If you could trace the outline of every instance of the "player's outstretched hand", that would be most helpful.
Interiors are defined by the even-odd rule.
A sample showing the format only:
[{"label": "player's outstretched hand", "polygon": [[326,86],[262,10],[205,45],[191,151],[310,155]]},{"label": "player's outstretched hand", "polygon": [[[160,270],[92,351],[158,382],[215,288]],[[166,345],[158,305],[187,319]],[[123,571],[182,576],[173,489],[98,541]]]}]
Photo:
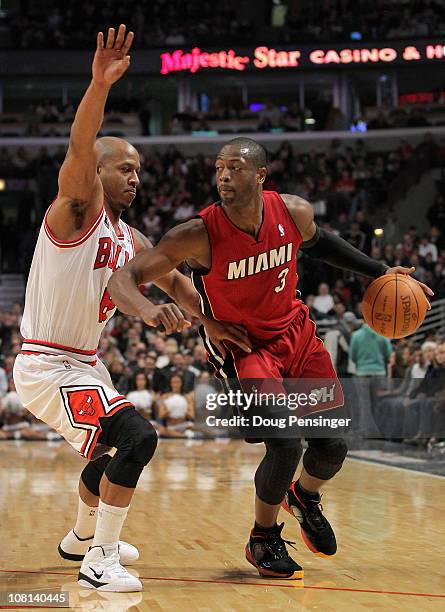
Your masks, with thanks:
[{"label": "player's outstretched hand", "polygon": [[[394,273],[404,274],[411,275],[415,271],[415,267],[409,267],[411,268],[400,266],[395,266],[387,270],[385,274]],[[421,282],[414,278],[412,279],[418,283],[426,295],[431,297],[435,294],[432,289],[425,284]],[[432,309],[428,300],[428,310]]]},{"label": "player's outstretched hand", "polygon": [[126,33],[126,26],[121,23],[116,36],[114,28],[109,28],[106,42],[104,45],[104,36],[103,32],[99,32],[97,36],[97,47],[94,58],[92,68],[93,80],[102,85],[106,85],[110,86],[118,80],[126,71],[130,63],[130,57],[128,54],[132,44],[134,36],[133,32]]},{"label": "player's outstretched hand", "polygon": [[245,352],[250,353],[252,349],[252,346],[247,333],[245,329],[240,326],[208,318],[204,319],[204,326],[211,341],[225,358],[226,354],[226,349],[223,342],[225,340],[229,341],[241,348]]},{"label": "player's outstretched hand", "polygon": [[170,303],[161,305],[148,307],[142,316],[143,320],[150,326],[158,328],[167,334],[175,332],[182,332],[183,329],[190,327],[191,323],[187,320],[185,318],[180,309],[173,303]]}]

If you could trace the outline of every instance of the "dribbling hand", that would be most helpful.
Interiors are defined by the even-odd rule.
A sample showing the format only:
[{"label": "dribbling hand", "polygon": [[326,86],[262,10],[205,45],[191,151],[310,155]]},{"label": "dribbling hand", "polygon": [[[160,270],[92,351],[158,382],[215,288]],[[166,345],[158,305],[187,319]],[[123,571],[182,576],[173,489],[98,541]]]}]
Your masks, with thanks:
[{"label": "dribbling hand", "polygon": [[92,70],[93,80],[100,85],[106,85],[110,86],[118,80],[125,73],[129,66],[130,62],[130,57],[128,54],[132,44],[134,36],[133,32],[126,33],[126,26],[121,23],[115,38],[115,28],[109,28],[105,47],[104,44],[104,36],[103,32],[99,32],[97,36],[97,47],[93,61]]},{"label": "dribbling hand", "polygon": [[[395,274],[393,273],[411,275],[415,271],[415,267],[409,267],[411,268],[400,266],[396,266],[390,268],[386,270],[385,274]],[[421,282],[414,278],[412,279],[421,287],[425,294],[429,297],[434,296],[433,290],[425,284]],[[428,310],[431,310],[431,305],[428,299]]]}]

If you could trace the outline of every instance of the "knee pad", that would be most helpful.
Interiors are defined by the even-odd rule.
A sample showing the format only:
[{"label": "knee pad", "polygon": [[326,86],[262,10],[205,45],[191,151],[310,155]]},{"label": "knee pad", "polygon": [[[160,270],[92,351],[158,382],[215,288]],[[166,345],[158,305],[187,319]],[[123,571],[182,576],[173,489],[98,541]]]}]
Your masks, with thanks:
[{"label": "knee pad", "polygon": [[81,479],[88,490],[94,495],[99,496],[99,487],[100,481],[105,470],[112,458],[109,454],[105,454],[93,461],[89,461],[85,467],[81,474]]},{"label": "knee pad", "polygon": [[340,470],[347,454],[348,449],[345,441],[340,438],[320,438],[308,440],[309,445],[303,457],[303,464],[305,469],[309,475],[322,480],[329,480]]},{"label": "knee pad", "polygon": [[114,484],[130,488],[134,488],[145,465],[147,465],[154,453],[157,445],[157,433],[151,423],[135,411],[128,413],[128,417],[119,421],[119,432],[114,441],[117,451],[115,455],[111,460],[105,470],[106,477]]},{"label": "knee pad", "polygon": [[275,505],[281,503],[287,490],[291,483],[302,454],[302,445],[300,439],[265,439],[266,453],[255,474],[255,483],[256,493],[260,500],[271,505]]}]

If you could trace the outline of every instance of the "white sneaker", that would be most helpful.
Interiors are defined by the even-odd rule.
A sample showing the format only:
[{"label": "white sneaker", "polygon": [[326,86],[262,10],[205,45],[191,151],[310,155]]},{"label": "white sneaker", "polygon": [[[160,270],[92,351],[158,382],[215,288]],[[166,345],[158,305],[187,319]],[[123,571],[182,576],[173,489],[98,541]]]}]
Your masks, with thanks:
[{"label": "white sneaker", "polygon": [[119,562],[119,558],[117,545],[101,545],[99,546],[93,546],[85,555],[78,576],[78,584],[85,588],[96,589],[100,591],[125,592],[136,592],[142,590],[142,583],[135,577],[128,572]]},{"label": "white sneaker", "polygon": [[[58,546],[58,551],[61,557],[67,560],[81,562],[93,541],[93,536],[83,539],[78,537],[74,530],[70,530],[66,536],[62,540]],[[125,566],[130,565],[137,561],[139,558],[139,551],[135,546],[123,541],[119,541],[118,546],[118,551],[121,564]]]}]

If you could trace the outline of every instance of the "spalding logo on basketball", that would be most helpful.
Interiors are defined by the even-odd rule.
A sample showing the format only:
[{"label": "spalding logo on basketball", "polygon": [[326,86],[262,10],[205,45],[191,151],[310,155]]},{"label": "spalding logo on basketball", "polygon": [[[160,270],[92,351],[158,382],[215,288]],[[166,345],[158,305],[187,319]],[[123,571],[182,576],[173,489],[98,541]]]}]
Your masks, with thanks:
[{"label": "spalding logo on basketball", "polygon": [[364,294],[362,305],[362,310],[365,321],[372,329],[381,335],[391,339],[402,338],[413,334],[421,325],[425,317],[428,306],[427,298],[418,283],[408,275],[395,273],[385,275],[378,278],[371,283]]}]

